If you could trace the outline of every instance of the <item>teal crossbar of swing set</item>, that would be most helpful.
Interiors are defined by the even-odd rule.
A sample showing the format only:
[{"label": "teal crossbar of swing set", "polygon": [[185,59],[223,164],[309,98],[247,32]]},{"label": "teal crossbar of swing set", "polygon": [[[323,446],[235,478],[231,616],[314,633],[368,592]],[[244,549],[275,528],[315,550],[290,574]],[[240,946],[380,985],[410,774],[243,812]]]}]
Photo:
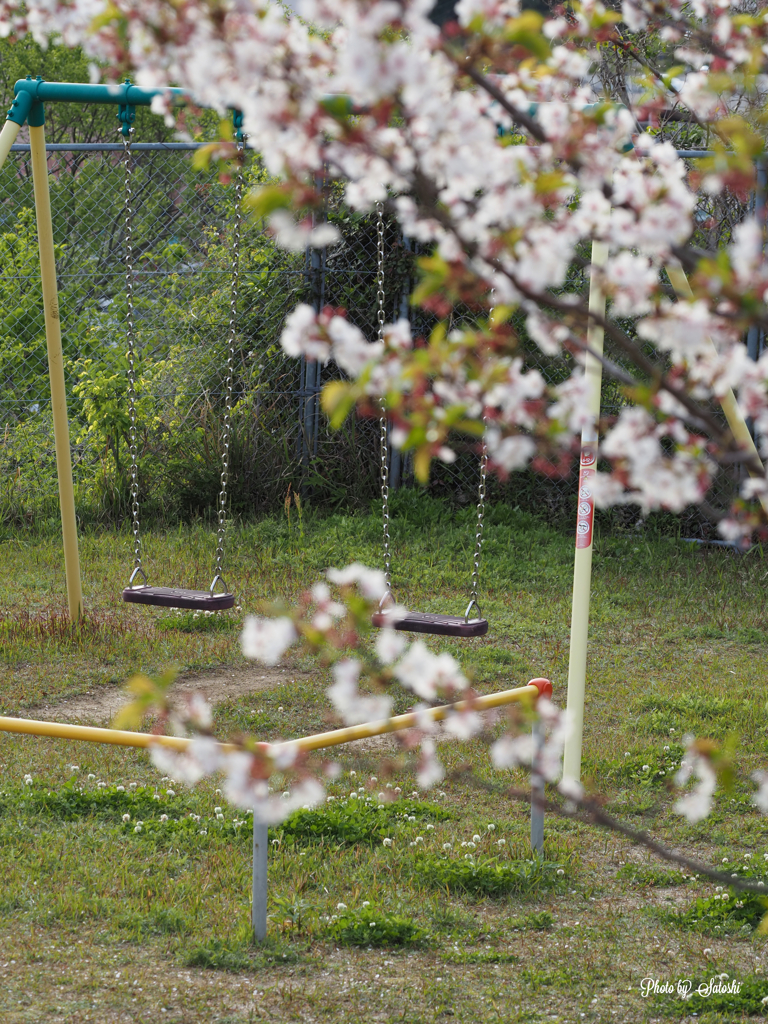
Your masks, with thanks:
[{"label": "teal crossbar of swing set", "polygon": [[14,99],[6,118],[22,126],[26,121],[32,126],[42,125],[43,103],[57,102],[110,104],[129,107],[150,106],[156,97],[169,96],[178,104],[186,102],[188,95],[184,90],[170,87],[146,89],[127,82],[120,84],[95,84],[46,82],[40,77],[29,76],[16,82],[14,88]]}]

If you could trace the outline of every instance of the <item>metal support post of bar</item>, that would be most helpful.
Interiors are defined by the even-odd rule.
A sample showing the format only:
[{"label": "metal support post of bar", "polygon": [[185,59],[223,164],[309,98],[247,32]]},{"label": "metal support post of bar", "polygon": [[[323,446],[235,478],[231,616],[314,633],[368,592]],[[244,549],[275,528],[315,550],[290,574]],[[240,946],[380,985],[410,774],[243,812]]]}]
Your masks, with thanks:
[{"label": "metal support post of bar", "polygon": [[[43,124],[36,125],[30,124],[30,144],[39,249],[53,420],[68,603],[70,621],[75,622],[82,616],[83,606],[70,445],[59,308],[45,138]],[[42,116],[34,118],[42,122]]]},{"label": "metal support post of bar", "polygon": [[253,819],[253,864],[252,887],[252,923],[254,935],[257,942],[265,941],[267,933],[268,858],[268,826],[257,819],[254,812]]},{"label": "metal support post of bar", "polygon": [[544,849],[544,809],[536,800],[543,800],[545,791],[544,779],[537,769],[543,744],[543,731],[540,722],[535,722],[533,728],[534,756],[532,760],[531,785],[531,806],[530,839],[532,849],[542,856]]},{"label": "metal support post of bar", "polygon": [[541,722],[534,722],[534,759],[531,763],[530,782],[530,848],[538,853],[540,857],[544,857],[544,807],[536,801],[544,799],[544,779],[537,769],[542,753],[542,747],[544,743],[544,733]]},{"label": "metal support post of bar", "polygon": [[[603,350],[604,332],[602,327],[591,321],[586,337],[590,352],[586,353],[584,373],[590,385],[589,404],[591,423],[582,430],[574,569],[567,700],[567,709],[570,719],[570,732],[565,741],[563,776],[577,780],[580,776],[586,677],[587,649],[593,545],[594,498],[590,481],[595,472],[597,460],[597,427],[600,411],[602,364],[593,352],[600,356]],[[598,277],[607,260],[609,248],[605,243],[594,241],[592,247],[589,307],[590,311],[601,318],[605,317],[606,297],[599,285]]]}]

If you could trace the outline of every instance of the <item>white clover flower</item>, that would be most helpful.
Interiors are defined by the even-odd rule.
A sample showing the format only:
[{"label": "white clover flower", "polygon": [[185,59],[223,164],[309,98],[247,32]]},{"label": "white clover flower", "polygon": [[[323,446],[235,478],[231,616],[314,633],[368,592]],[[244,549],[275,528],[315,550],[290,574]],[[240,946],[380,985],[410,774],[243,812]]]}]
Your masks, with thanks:
[{"label": "white clover flower", "polygon": [[382,842],[385,847],[390,847],[393,845],[393,841],[390,837],[385,837]]},{"label": "white clover flower", "polygon": [[336,904],[336,909],[340,911],[344,911],[347,909],[347,905],[342,902],[340,902]]},{"label": "white clover flower", "polygon": [[136,833],[140,833],[141,832],[143,828],[143,824],[139,821],[134,828],[134,832]]},{"label": "white clover flower", "polygon": [[430,823],[429,822],[426,826],[426,830],[431,831],[435,828],[434,824]]},{"label": "white clover flower", "polygon": [[370,905],[370,901],[363,901],[361,905],[363,909],[364,908],[367,907]]},{"label": "white clover flower", "polygon": [[481,840],[481,836],[478,834],[474,834],[472,837],[472,841],[475,843],[479,843]]},{"label": "white clover flower", "polygon": [[559,876],[564,876],[565,872],[564,869],[561,868],[557,869],[556,874]]},{"label": "white clover flower", "polygon": [[497,841],[497,846],[501,847],[505,845],[506,845],[506,840],[502,838],[498,840]]},{"label": "white clover flower", "polygon": [[122,817],[122,822],[126,823],[130,822],[132,816],[128,813],[124,813]]},{"label": "white clover flower", "polygon": [[166,822],[169,820],[169,816],[167,814],[163,814],[159,817],[161,822]]},{"label": "white clover flower", "polygon": [[96,777],[93,773],[89,773],[87,777],[89,781],[91,781],[95,779]]},{"label": "white clover flower", "polygon": [[[130,790],[135,790],[137,787],[137,783],[134,782],[129,785]],[[94,778],[94,776],[89,775],[88,777],[89,779]]]}]

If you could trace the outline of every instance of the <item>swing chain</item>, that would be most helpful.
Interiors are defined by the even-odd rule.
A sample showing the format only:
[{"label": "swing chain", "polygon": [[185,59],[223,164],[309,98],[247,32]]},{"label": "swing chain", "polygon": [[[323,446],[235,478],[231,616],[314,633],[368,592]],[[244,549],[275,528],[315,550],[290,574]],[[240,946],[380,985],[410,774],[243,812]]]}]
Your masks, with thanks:
[{"label": "swing chain", "polygon": [[222,471],[220,477],[221,487],[218,498],[218,519],[215,575],[209,590],[212,594],[220,582],[226,591],[228,589],[222,577],[226,526],[226,509],[230,459],[230,439],[237,332],[237,307],[239,287],[241,234],[242,226],[242,201],[244,186],[244,176],[243,172],[245,137],[238,131],[237,151],[238,167],[235,179],[235,212],[232,243],[231,282],[225,410],[225,414],[222,435]]},{"label": "swing chain", "polygon": [[125,180],[124,201],[125,256],[126,278],[126,329],[127,341],[129,428],[129,451],[131,460],[130,483],[130,496],[134,545],[134,566],[128,585],[132,586],[137,576],[142,576],[145,586],[148,580],[142,567],[138,494],[138,454],[136,420],[136,383],[134,313],[134,277],[132,231],[133,226],[132,151],[131,147],[134,128],[125,126],[120,129],[123,134]]},{"label": "swing chain", "polygon": [[465,622],[469,621],[470,612],[473,608],[477,609],[477,617],[481,619],[482,613],[478,601],[480,559],[483,540],[488,454],[485,438],[483,436],[480,464],[480,478],[478,490],[478,497],[476,531],[471,588],[470,601],[465,612]]},{"label": "swing chain", "polygon": [[[388,424],[384,399],[380,401],[380,480],[382,504],[382,516],[384,551],[384,570],[386,591],[380,603],[380,607],[391,598],[391,562],[389,520],[389,465]],[[385,257],[383,203],[378,201],[376,205],[377,218],[377,341],[383,341],[385,321],[384,261]]]}]

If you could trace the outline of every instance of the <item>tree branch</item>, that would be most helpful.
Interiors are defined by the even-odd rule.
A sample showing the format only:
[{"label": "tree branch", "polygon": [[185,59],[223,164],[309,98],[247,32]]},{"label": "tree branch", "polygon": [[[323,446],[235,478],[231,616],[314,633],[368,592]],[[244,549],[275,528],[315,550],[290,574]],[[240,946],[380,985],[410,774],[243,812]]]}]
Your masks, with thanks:
[{"label": "tree branch", "polygon": [[572,797],[567,798],[579,809],[572,812],[559,803],[540,796],[531,791],[510,787],[501,787],[480,778],[469,769],[460,769],[449,774],[447,778],[468,780],[476,788],[497,795],[504,795],[513,800],[534,806],[552,814],[587,825],[596,825],[606,830],[622,835],[635,845],[641,845],[665,861],[679,865],[690,871],[737,890],[768,897],[768,888],[719,871],[700,861],[668,848],[656,840],[646,832],[634,829],[608,814],[596,800],[586,797],[582,798]]}]

